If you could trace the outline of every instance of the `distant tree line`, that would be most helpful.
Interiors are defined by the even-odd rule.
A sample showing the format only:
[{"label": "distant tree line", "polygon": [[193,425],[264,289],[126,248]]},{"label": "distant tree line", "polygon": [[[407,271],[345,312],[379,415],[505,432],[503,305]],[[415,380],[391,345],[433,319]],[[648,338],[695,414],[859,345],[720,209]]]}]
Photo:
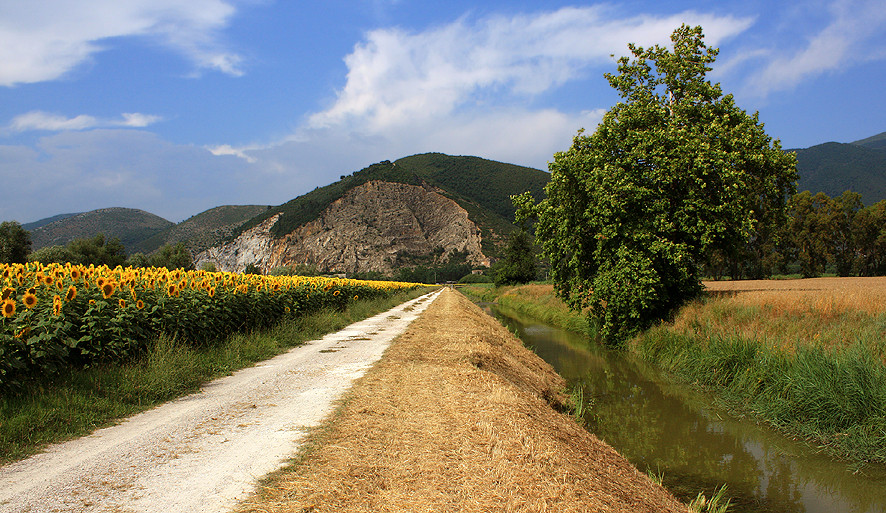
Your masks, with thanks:
[{"label": "distant tree line", "polygon": [[748,243],[730,253],[719,251],[711,253],[703,268],[707,277],[718,279],[728,276],[733,279],[762,279],[778,274],[798,274],[804,277],[816,277],[826,273],[841,276],[886,276],[886,199],[866,208],[862,203],[860,194],[848,191],[833,199],[822,192],[813,195],[809,190],[793,195],[788,204],[788,218],[775,229],[759,231]]},{"label": "distant tree line", "polygon": [[14,221],[6,221],[0,224],[0,263],[25,263],[29,261],[45,263],[69,263],[83,265],[105,265],[112,268],[119,266],[146,267],[165,267],[169,269],[181,269],[190,270],[194,268],[193,258],[183,243],[165,245],[149,256],[139,252],[127,257],[125,248],[118,238],[106,239],[102,233],[93,237],[76,239],[65,245],[48,246],[32,252],[32,243],[29,232],[23,229],[20,224]]}]

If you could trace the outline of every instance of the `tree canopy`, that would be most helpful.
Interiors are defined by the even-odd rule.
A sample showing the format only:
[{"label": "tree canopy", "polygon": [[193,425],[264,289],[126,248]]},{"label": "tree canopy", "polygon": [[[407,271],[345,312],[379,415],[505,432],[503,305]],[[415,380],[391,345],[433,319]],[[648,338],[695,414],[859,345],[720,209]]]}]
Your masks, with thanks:
[{"label": "tree canopy", "polygon": [[29,233],[17,221],[5,221],[0,224],[0,263],[23,263],[27,262],[27,257],[31,249],[32,241]]},{"label": "tree canopy", "polygon": [[656,45],[647,49],[630,44],[631,56],[618,59],[618,74],[605,74],[622,99],[606,113],[594,134],[579,132],[569,150],[555,154],[545,198],[539,205],[521,207],[519,217],[537,216],[536,237],[551,265],[551,274],[557,293],[574,309],[590,308],[590,314],[602,320],[601,333],[613,344],[665,317],[676,307],[701,291],[699,269],[708,254],[716,249],[730,254],[749,241],[763,227],[784,223],[786,199],[795,192],[796,160],[766,134],[756,114],[750,115],[736,106],[732,95],[723,95],[720,86],[705,79],[719,51],[704,44],[702,28],[683,25],[671,35],[673,49]]}]

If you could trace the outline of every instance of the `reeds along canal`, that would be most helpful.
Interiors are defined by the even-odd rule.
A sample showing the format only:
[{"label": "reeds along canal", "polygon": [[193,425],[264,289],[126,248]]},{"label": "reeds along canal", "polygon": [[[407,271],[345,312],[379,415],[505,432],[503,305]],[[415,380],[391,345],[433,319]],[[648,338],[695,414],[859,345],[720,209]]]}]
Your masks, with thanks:
[{"label": "reeds along canal", "polygon": [[513,331],[574,386],[581,386],[585,403],[585,419],[588,429],[612,446],[642,471],[662,476],[664,485],[687,503],[701,491],[709,497],[720,485],[727,485],[726,495],[732,499],[731,512],[788,512],[792,513],[845,512],[869,513],[886,512],[886,468],[874,465],[855,470],[849,463],[833,459],[751,420],[737,418],[711,405],[710,398],[690,387],[670,383],[649,367],[625,355],[586,341],[581,335],[548,326],[491,305],[485,305],[487,310]]}]

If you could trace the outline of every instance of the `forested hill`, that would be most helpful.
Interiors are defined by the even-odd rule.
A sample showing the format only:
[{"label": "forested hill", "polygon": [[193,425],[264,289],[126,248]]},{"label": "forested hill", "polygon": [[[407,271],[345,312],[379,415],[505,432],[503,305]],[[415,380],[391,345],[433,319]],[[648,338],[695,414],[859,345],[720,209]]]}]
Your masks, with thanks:
[{"label": "forested hill", "polygon": [[173,223],[154,214],[137,209],[115,207],[95,210],[74,215],[57,216],[58,219],[40,226],[30,231],[34,250],[49,246],[62,245],[79,238],[90,238],[98,234],[104,234],[107,240],[118,238],[128,251],[138,243],[174,225]]},{"label": "forested hill", "polygon": [[380,181],[437,187],[464,208],[479,226],[495,229],[512,228],[514,209],[510,202],[510,196],[528,190],[538,199],[543,198],[543,189],[549,178],[549,174],[536,169],[469,156],[451,156],[439,153],[428,153],[402,158],[393,162],[385,161],[368,166],[329,185],[315,189],[284,204],[270,209],[243,225],[241,232],[279,213],[283,214],[270,231],[274,236],[281,237],[298,227],[317,218],[328,206],[345,195],[350,190],[371,181]]},{"label": "forested hill", "polygon": [[879,149],[886,150],[886,131],[881,133],[858,141],[852,142],[853,145],[863,146],[872,149]]},{"label": "forested hill", "polygon": [[876,136],[849,144],[830,142],[804,149],[790,150],[796,152],[798,160],[798,170],[800,177],[797,191],[823,192],[831,197],[836,197],[848,190],[860,193],[864,204],[871,205],[886,198],[886,132]]}]

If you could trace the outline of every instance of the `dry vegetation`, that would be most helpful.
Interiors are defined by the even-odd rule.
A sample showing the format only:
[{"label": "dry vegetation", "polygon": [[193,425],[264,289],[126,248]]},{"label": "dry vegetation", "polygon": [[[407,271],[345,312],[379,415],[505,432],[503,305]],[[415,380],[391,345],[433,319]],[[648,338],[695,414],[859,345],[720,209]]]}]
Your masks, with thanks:
[{"label": "dry vegetation", "polygon": [[797,280],[776,280],[704,282],[709,297],[706,301],[693,303],[681,309],[674,321],[673,329],[678,332],[712,336],[734,336],[778,346],[793,352],[799,344],[814,345],[826,349],[847,347],[860,340],[881,357],[886,357],[886,299],[886,277],[866,278],[820,278]]},{"label": "dry vegetation", "polygon": [[379,364],[359,382],[328,429],[316,436],[317,447],[286,471],[277,475],[263,494],[242,509],[249,512],[370,511],[688,511],[686,507],[569,417],[551,408],[564,405],[563,380],[499,324],[458,293],[447,291],[393,344]]}]

